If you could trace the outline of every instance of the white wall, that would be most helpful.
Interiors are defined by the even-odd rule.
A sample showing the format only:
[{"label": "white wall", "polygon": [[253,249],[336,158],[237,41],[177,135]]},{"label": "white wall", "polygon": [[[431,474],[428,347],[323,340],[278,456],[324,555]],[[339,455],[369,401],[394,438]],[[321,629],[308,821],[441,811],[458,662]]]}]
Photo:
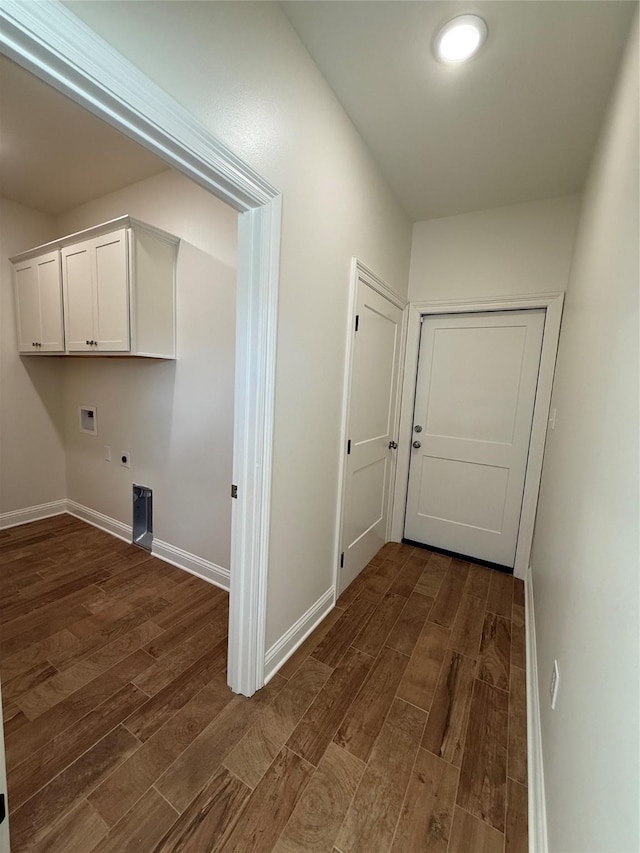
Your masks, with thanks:
[{"label": "white wall", "polygon": [[66,491],[63,439],[62,379],[58,360],[46,357],[21,357],[17,350],[16,324],[12,272],[9,257],[53,238],[55,223],[51,217],[11,201],[0,198],[0,514],[63,499]]},{"label": "white wall", "polygon": [[276,3],[201,3],[73,2],[68,7],[193,113],[210,130],[283,192],[283,230],[278,328],[277,377],[267,629],[267,649],[332,585],[334,565],[334,539],[340,447],[340,422],[350,257],[356,255],[400,292],[406,293],[411,232],[409,222],[384,184],[363,143]]},{"label": "white wall", "polygon": [[[638,32],[636,23],[587,183],[564,314],[552,407],[557,407],[556,429],[549,434],[532,556],[548,826],[550,850],[583,853],[640,850],[639,725],[638,392],[639,219],[638,214]],[[547,690],[554,658],[559,660],[560,686],[556,710],[550,710]]]},{"label": "white wall", "polygon": [[[150,359],[64,358],[64,409],[68,498],[130,525],[132,483],[141,483],[154,489],[154,537],[229,569],[235,342],[235,269],[237,213],[179,174],[167,171],[70,211],[57,219],[58,237],[127,213],[181,237],[177,271],[177,360],[173,362]],[[78,411],[81,404],[98,406],[98,437],[79,432]],[[131,453],[131,469],[123,468],[118,461],[121,450]],[[104,461],[105,444],[111,446],[113,462]]]},{"label": "white wall", "polygon": [[411,301],[430,300],[449,300],[560,291],[566,290],[579,210],[580,196],[574,195],[419,222],[413,228],[409,297]]}]

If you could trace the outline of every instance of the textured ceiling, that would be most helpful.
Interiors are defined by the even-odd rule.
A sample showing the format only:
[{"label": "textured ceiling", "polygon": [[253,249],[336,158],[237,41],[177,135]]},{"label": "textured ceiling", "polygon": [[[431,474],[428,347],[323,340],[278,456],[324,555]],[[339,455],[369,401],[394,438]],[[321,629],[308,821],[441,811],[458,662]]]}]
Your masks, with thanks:
[{"label": "textured ceiling", "polygon": [[91,200],[168,169],[167,164],[147,151],[6,58],[0,55],[0,195],[53,216]]},{"label": "textured ceiling", "polygon": [[[559,0],[495,2],[321,2],[281,2],[283,10],[354,123],[405,210],[414,221],[573,193],[582,187],[635,8],[636,2],[578,2]],[[470,12],[482,15],[490,31],[484,48],[471,62],[457,67],[441,65],[430,50],[436,31],[453,16]]]}]

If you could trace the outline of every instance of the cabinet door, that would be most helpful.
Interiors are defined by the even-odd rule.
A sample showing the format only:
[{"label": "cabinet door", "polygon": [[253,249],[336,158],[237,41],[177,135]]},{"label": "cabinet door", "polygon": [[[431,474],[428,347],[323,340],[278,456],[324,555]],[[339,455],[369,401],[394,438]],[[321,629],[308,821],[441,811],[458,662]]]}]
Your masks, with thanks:
[{"label": "cabinet door", "polygon": [[89,240],[62,249],[62,269],[65,303],[65,327],[67,350],[71,352],[92,351],[96,348],[91,342],[95,339],[95,293],[93,269],[93,241]]},{"label": "cabinet door", "polygon": [[40,256],[14,264],[17,321],[18,333],[18,347],[20,352],[38,353],[47,352],[64,352],[64,342],[62,292],[59,251],[55,250]]},{"label": "cabinet door", "polygon": [[97,315],[96,334],[98,351],[125,352],[130,351],[129,296],[127,236],[126,228],[113,233],[94,239]]},{"label": "cabinet door", "polygon": [[40,340],[41,332],[40,307],[37,259],[34,258],[15,264],[14,269],[18,346],[19,351],[33,353],[37,352],[36,343]]},{"label": "cabinet door", "polygon": [[62,287],[59,251],[57,251],[37,259],[41,323],[41,332],[38,350],[42,352],[64,352],[64,332],[62,298]]}]

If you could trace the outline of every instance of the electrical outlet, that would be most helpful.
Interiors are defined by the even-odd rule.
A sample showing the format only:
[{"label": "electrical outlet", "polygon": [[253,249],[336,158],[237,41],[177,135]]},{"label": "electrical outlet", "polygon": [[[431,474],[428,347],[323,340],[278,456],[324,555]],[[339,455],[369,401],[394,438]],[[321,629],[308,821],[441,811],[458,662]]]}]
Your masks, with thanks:
[{"label": "electrical outlet", "polygon": [[131,461],[129,452],[124,451],[120,453],[120,463],[123,467],[130,468]]},{"label": "electrical outlet", "polygon": [[554,661],[549,691],[550,691],[550,695],[551,709],[554,711],[556,704],[559,686],[559,669],[557,660]]},{"label": "electrical outlet", "polygon": [[111,452],[111,447],[109,446],[105,446],[104,451],[104,457],[105,461],[110,462],[112,461]]}]

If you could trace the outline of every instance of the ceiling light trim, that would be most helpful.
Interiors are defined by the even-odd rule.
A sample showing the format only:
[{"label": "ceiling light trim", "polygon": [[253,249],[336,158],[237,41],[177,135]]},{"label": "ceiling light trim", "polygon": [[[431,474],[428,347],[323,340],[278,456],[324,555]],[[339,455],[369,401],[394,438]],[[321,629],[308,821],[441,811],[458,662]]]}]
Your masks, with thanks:
[{"label": "ceiling light trim", "polygon": [[460,65],[472,59],[480,50],[487,39],[488,31],[487,25],[483,18],[474,14],[466,14],[454,17],[441,27],[437,33],[434,44],[434,52],[438,60],[445,65]]}]

